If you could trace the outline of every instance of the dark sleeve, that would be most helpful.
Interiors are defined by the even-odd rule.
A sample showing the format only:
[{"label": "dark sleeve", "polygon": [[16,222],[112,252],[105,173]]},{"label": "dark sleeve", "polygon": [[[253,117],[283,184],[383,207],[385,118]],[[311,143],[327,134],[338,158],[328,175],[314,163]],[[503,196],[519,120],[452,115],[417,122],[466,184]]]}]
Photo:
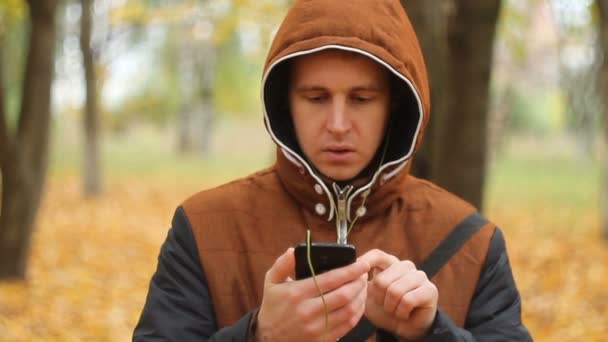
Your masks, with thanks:
[{"label": "dark sleeve", "polygon": [[198,252],[190,224],[183,209],[179,207],[176,211],[167,237],[161,248],[157,269],[151,280],[149,290],[142,313],[133,335],[133,341],[178,341],[182,342],[197,341],[247,341],[247,335],[252,313],[246,315],[233,325],[224,328],[218,331],[212,302],[203,268],[199,260]]},{"label": "dark sleeve", "polygon": [[443,341],[533,341],[521,320],[521,300],[513,278],[508,258],[504,239],[501,231],[497,228],[490,242],[490,246],[466,320],[464,329],[457,327],[446,314],[439,309],[429,335],[423,340],[428,342]]}]

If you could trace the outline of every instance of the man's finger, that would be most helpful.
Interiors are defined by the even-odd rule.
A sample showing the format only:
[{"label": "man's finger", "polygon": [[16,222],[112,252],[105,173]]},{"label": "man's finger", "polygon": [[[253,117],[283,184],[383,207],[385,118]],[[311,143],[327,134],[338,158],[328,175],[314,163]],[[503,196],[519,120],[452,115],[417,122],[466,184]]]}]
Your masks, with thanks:
[{"label": "man's finger", "polygon": [[338,309],[350,303],[358,297],[366,292],[367,279],[360,278],[350,282],[342,286],[335,290],[325,294],[325,300],[327,307],[330,312]]},{"label": "man's finger", "polygon": [[352,329],[359,322],[365,311],[365,304],[366,300],[364,292],[355,297],[349,305],[341,308],[341,309],[331,312],[328,319],[330,330],[336,332],[336,338],[342,337]]},{"label": "man's finger", "polygon": [[399,259],[392,255],[386,253],[378,249],[373,249],[358,258],[358,260],[366,262],[370,265],[371,268],[378,268],[382,270],[386,269],[391,265],[399,261]]},{"label": "man's finger", "polygon": [[266,281],[273,284],[283,283],[294,276],[295,262],[294,249],[290,247],[285,253],[278,257],[272,267],[267,271],[266,276]]},{"label": "man's finger", "polygon": [[424,285],[428,280],[423,271],[414,271],[412,272],[407,272],[400,278],[391,283],[385,292],[384,298],[382,298],[383,302],[377,302],[378,305],[383,305],[385,311],[391,313],[395,312],[401,300],[403,299],[404,295]]},{"label": "man's finger", "polygon": [[370,267],[368,263],[360,261],[355,262],[346,266],[338,268],[316,276],[316,280],[319,287],[318,290],[312,278],[308,278],[301,281],[299,290],[301,291],[305,297],[319,296],[319,288],[322,293],[327,293],[341,286],[359,278],[363,275],[369,273]]},{"label": "man's finger", "polygon": [[388,295],[387,290],[396,282],[412,273],[415,273],[416,269],[414,264],[410,261],[407,260],[394,263],[383,271],[374,276],[372,283],[371,292],[378,305],[383,305],[386,296]]},{"label": "man's finger", "polygon": [[428,283],[423,286],[417,288],[405,294],[401,299],[395,312],[395,316],[399,319],[409,319],[412,312],[416,309],[436,309],[435,305],[437,296],[437,289],[432,283]]}]

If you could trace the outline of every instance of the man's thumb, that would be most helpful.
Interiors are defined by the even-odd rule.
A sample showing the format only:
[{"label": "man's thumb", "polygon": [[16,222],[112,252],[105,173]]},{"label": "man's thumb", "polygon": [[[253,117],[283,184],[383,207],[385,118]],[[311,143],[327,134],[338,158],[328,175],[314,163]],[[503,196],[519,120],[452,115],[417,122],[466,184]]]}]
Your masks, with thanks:
[{"label": "man's thumb", "polygon": [[294,278],[295,262],[294,249],[290,247],[285,253],[278,257],[272,267],[268,271],[266,275],[266,281],[274,284],[278,283],[282,283],[286,281],[290,277]]}]

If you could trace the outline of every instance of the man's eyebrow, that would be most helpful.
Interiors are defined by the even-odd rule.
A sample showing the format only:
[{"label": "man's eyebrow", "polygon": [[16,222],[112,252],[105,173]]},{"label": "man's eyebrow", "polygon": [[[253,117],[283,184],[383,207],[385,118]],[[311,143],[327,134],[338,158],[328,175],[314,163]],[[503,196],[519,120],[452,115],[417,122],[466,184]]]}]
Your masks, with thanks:
[{"label": "man's eyebrow", "polygon": [[[381,92],[385,90],[381,87],[371,84],[367,85],[363,85],[355,86],[350,89],[350,91],[364,91]],[[297,86],[295,89],[296,92],[317,91],[326,91],[327,89],[328,88],[322,86],[316,85],[304,85],[300,86]]]},{"label": "man's eyebrow", "polygon": [[350,90],[357,91],[364,91],[381,92],[385,90],[381,87],[376,85],[370,84],[369,85],[365,85],[357,86],[354,87]]},{"label": "man's eyebrow", "polygon": [[294,89],[298,92],[315,91],[325,91],[326,89],[325,87],[314,85],[301,85],[303,86],[299,86]]}]

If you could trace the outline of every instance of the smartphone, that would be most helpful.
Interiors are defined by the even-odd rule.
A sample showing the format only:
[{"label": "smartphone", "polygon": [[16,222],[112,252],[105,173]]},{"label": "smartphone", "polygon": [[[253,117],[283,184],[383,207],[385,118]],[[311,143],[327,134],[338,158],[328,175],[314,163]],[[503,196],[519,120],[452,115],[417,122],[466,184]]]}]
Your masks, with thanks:
[{"label": "smartphone", "polygon": [[[316,275],[326,272],[330,270],[348,265],[356,261],[356,250],[354,245],[333,243],[316,242],[311,244],[310,252],[311,261]],[[303,279],[312,276],[308,262],[307,255],[307,247],[306,243],[299,243],[295,248],[295,256],[296,262],[295,271],[296,279]]]}]

